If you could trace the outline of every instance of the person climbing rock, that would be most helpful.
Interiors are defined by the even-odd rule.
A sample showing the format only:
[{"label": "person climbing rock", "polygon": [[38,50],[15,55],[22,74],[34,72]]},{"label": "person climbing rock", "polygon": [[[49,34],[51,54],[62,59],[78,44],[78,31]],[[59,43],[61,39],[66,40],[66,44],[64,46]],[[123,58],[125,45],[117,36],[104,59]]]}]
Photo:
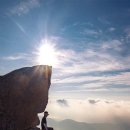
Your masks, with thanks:
[{"label": "person climbing rock", "polygon": [[44,118],[43,116],[41,124],[42,130],[55,130],[51,127],[47,127],[47,117],[49,114],[46,110],[44,113]]}]

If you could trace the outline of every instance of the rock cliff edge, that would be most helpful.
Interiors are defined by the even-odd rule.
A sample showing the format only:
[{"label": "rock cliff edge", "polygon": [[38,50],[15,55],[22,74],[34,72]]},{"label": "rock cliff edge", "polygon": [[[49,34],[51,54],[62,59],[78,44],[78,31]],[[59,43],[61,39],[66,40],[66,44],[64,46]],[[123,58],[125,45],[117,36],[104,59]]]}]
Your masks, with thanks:
[{"label": "rock cliff edge", "polygon": [[52,68],[51,66],[43,65],[37,65],[39,66],[28,67],[22,68],[11,72],[5,75],[1,76],[0,77],[0,130],[30,130],[35,129],[36,125],[40,124],[39,123],[39,120],[37,116],[37,114],[43,112],[45,109],[48,102],[48,92],[51,82],[51,78]]}]

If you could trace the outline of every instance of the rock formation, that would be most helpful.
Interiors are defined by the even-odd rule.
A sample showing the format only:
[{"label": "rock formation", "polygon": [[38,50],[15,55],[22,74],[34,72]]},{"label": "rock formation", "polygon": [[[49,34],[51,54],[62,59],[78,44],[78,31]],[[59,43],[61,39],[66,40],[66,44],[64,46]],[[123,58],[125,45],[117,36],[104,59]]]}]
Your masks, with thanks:
[{"label": "rock formation", "polygon": [[27,67],[16,70],[3,76],[0,76],[0,130],[35,130],[37,125],[40,123],[37,114],[43,112],[45,109],[48,102],[48,90],[50,86],[51,82],[51,78],[52,68],[51,66],[43,65],[38,65],[40,66]]}]

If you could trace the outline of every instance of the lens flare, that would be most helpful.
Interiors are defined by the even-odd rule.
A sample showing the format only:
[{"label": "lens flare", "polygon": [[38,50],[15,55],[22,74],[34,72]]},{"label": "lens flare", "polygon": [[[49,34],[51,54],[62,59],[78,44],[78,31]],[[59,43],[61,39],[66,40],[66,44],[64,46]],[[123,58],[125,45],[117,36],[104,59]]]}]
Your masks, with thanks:
[{"label": "lens flare", "polygon": [[55,66],[58,62],[58,60],[57,51],[54,43],[53,45],[49,40],[45,39],[46,40],[42,40],[41,45],[38,49],[37,57],[38,55],[37,60],[38,64],[41,64]]}]

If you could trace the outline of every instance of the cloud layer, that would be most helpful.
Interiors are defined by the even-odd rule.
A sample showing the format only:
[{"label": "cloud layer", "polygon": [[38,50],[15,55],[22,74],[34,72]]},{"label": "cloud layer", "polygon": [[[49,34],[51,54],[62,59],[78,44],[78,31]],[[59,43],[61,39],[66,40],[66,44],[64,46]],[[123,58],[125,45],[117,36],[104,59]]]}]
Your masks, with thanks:
[{"label": "cloud layer", "polygon": [[[129,110],[130,106],[130,102],[122,100],[122,101],[115,100],[97,99],[75,100],[77,99],[66,99],[66,102],[70,103],[68,107],[64,106],[64,107],[60,104],[58,105],[56,100],[51,100],[48,105],[47,108],[50,114],[50,118],[52,118],[58,120],[69,119],[76,120],[81,122],[96,123],[119,123],[123,122],[127,124],[130,123],[130,112]],[[62,99],[57,99],[60,100]]]},{"label": "cloud layer", "polygon": [[100,89],[101,90],[109,90],[109,89],[125,91],[130,90],[129,86],[130,84],[129,78],[130,74],[129,70],[130,66],[130,57],[129,55],[125,57],[120,54],[124,51],[123,45],[125,44],[121,41],[116,39],[115,40],[101,41],[100,44],[96,45],[92,43],[91,42],[92,45],[82,51],[77,52],[77,51],[70,49],[66,50],[64,49],[60,49],[60,54],[59,58],[60,58],[59,62],[59,66],[56,66],[56,73],[54,70],[52,82],[54,86],[58,86],[58,83],[61,87],[62,85],[64,86],[65,84],[70,86],[70,84],[74,86],[80,86],[81,89],[94,90]]},{"label": "cloud layer", "polygon": [[[70,91],[75,90],[80,91],[123,91],[121,92],[127,91],[125,92],[130,91],[130,86],[129,88],[130,82],[129,78],[130,76],[130,56],[128,55],[125,57],[120,54],[124,51],[123,45],[125,44],[121,41],[116,39],[115,40],[101,41],[96,46],[95,43],[86,43],[92,45],[87,48],[86,47],[81,51],[77,52],[76,50],[72,49],[64,49],[59,47],[57,44],[63,40],[61,37],[50,37],[49,39],[49,43],[55,43],[56,51],[57,62],[55,66],[53,66],[54,69],[52,77],[52,86],[56,86],[56,87],[60,86],[59,90],[63,91],[62,90],[62,87],[69,86],[71,87],[66,91]],[[25,60],[31,63],[31,64],[35,64],[36,59],[36,53],[35,51],[29,54],[25,53],[19,53],[5,57],[0,58],[6,60],[15,60],[13,61],[22,60],[20,59]],[[77,88],[75,87],[73,86],[77,86]]]}]

